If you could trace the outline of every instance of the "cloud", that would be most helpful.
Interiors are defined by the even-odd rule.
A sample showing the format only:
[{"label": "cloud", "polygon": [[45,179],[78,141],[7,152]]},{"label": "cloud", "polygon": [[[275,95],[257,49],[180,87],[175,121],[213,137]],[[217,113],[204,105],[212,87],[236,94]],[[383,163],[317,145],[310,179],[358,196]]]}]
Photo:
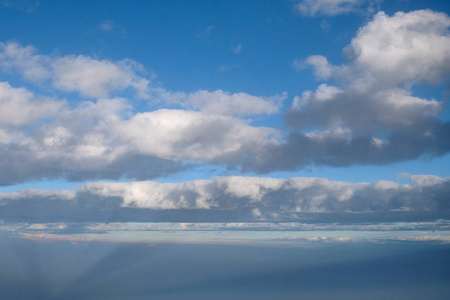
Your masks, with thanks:
[{"label": "cloud", "polygon": [[302,15],[307,16],[313,17],[319,15],[333,16],[341,14],[344,14],[356,11],[366,0],[303,0],[295,5],[295,9],[299,11]]},{"label": "cloud", "polygon": [[[122,222],[126,221],[175,222],[261,222],[299,221],[309,223],[367,223],[376,226],[368,229],[363,226],[352,229],[367,230],[397,230],[407,225],[387,225],[376,227],[377,222],[421,222],[448,218],[450,211],[447,199],[450,188],[450,180],[446,178],[435,178],[431,181],[421,180],[421,176],[411,179],[410,184],[400,184],[390,181],[380,181],[372,183],[354,183],[328,180],[323,178],[297,178],[285,179],[250,177],[219,177],[209,180],[198,180],[176,183],[162,183],[147,181],[125,183],[115,182],[93,182],[80,185],[76,191],[51,191],[29,190],[12,193],[4,193],[0,195],[0,217],[16,220],[33,218],[43,223],[64,218],[75,221],[87,220],[97,222]],[[416,228],[434,228],[426,223],[415,223]],[[303,225],[303,229],[314,230],[318,228]],[[347,227],[332,226],[327,229],[343,229]],[[293,225],[283,224],[282,230]],[[31,211],[23,207],[34,207]],[[260,214],[253,214],[256,208]]]},{"label": "cloud", "polygon": [[[172,109],[163,109],[135,114],[131,112],[132,107],[128,101],[122,98],[100,99],[94,102],[85,101],[72,108],[68,107],[67,102],[38,97],[24,88],[13,88],[7,83],[0,83],[0,106],[4,115],[0,124],[0,142],[5,146],[0,148],[2,168],[0,175],[0,184],[12,184],[29,180],[50,179],[62,177],[71,180],[132,178],[141,180],[154,178],[187,169],[192,162],[222,164],[237,166],[251,153],[256,153],[258,148],[270,144],[276,144],[279,133],[276,129],[261,127],[252,127],[249,122],[227,115],[275,112],[285,96],[277,96],[265,99],[245,94],[231,94],[221,91],[211,92],[198,92],[191,95],[193,105],[202,111],[192,111]],[[244,102],[250,102],[251,108]]]},{"label": "cloud", "polygon": [[[315,223],[289,222],[256,222],[208,223],[197,222],[195,223],[126,223],[122,222],[104,223],[95,223],[84,226],[87,231],[101,232],[106,231],[201,231],[253,231],[306,232],[316,231],[326,232],[340,231],[369,232],[375,232],[379,231],[390,232],[394,232],[398,231],[403,232],[432,231],[445,231],[450,229],[450,222],[446,220],[439,220],[431,222],[393,222],[385,223],[363,224]],[[9,225],[14,229],[18,226]]]},{"label": "cloud", "polygon": [[[314,68],[314,74],[318,80],[319,79],[326,80],[331,77],[332,71],[333,71],[333,67],[329,64],[327,59],[323,56],[319,55],[314,55],[307,58],[304,63],[307,65],[313,66]],[[298,70],[300,64],[297,60],[294,64]]]},{"label": "cloud", "polygon": [[313,66],[316,77],[323,80],[333,79],[336,85],[323,83],[314,91],[306,91],[300,96],[295,96],[292,109],[288,111],[285,117],[288,125],[293,129],[289,135],[286,142],[266,150],[268,157],[272,157],[271,164],[261,165],[257,162],[248,161],[249,169],[256,168],[263,172],[274,169],[295,169],[295,166],[310,164],[341,166],[353,164],[385,164],[397,161],[415,159],[424,155],[437,156],[450,152],[450,144],[446,142],[450,136],[450,123],[441,121],[438,114],[443,111],[444,101],[420,98],[414,95],[413,87],[424,84],[441,84],[446,81],[450,73],[450,37],[446,29],[450,26],[450,19],[447,15],[426,10],[407,13],[398,13],[391,17],[382,12],[378,13],[371,22],[361,28],[345,51],[348,57],[348,63],[341,66],[332,66],[325,57],[318,55],[309,57],[304,63]]},{"label": "cloud", "polygon": [[3,5],[4,7],[16,9],[25,11],[29,13],[31,13],[35,12],[38,8],[40,4],[39,1],[33,0],[2,0],[1,2],[0,0],[0,5]]},{"label": "cloud", "polygon": [[[350,64],[344,67],[337,76],[348,79],[352,85],[357,84],[367,88],[374,86],[391,87],[402,85],[410,86],[414,84],[426,82],[431,83],[438,83],[448,76],[450,70],[449,63],[450,38],[448,34],[448,28],[450,24],[450,19],[446,14],[425,10],[420,10],[407,13],[399,12],[390,18],[383,11],[375,15],[373,20],[359,30],[357,36],[352,39],[351,45],[345,50],[350,60]],[[355,78],[362,76],[360,81]]]},{"label": "cloud", "polygon": [[136,76],[133,68],[140,67],[131,61],[126,60],[116,63],[105,60],[101,61],[80,55],[76,56],[65,56],[54,61],[53,65],[54,79],[53,83],[54,87],[60,90],[68,92],[78,92],[83,96],[94,98],[108,96],[111,92],[123,90],[129,87],[135,88],[140,97],[146,98],[146,88],[149,82],[145,79]]},{"label": "cloud", "polygon": [[[34,179],[63,177],[71,180],[128,178],[136,180],[152,179],[185,169],[193,164],[203,163],[222,166],[237,172],[266,173],[279,170],[294,170],[310,165],[345,166],[357,164],[364,165],[380,165],[427,156],[431,157],[447,154],[450,149],[450,123],[441,121],[439,117],[445,103],[441,100],[420,98],[414,94],[414,87],[424,84],[442,84],[450,75],[449,62],[450,38],[446,30],[450,25],[450,17],[427,10],[408,13],[398,13],[391,17],[379,12],[366,26],[361,28],[345,51],[349,61],[341,66],[332,65],[325,56],[318,55],[310,56],[302,64],[312,66],[317,79],[331,81],[319,85],[315,91],[306,91],[294,98],[293,105],[284,116],[287,126],[282,129],[252,126],[250,116],[280,113],[287,93],[267,97],[259,97],[244,93],[231,93],[224,91],[171,92],[163,88],[150,86],[149,80],[138,75],[143,66],[129,60],[114,62],[81,55],[41,55],[31,46],[23,47],[16,43],[1,44],[0,67],[7,72],[18,73],[47,92],[75,92],[83,96],[96,99],[68,107],[65,101],[36,96],[24,88],[16,88],[6,83],[1,84],[3,95],[1,103],[7,124],[0,126],[0,140],[6,147],[0,148],[1,160],[5,167],[0,174],[0,183],[9,184]],[[172,107],[135,113],[129,100],[110,96],[133,89],[140,97]],[[261,209],[255,208],[252,213],[259,216]]]},{"label": "cloud", "polygon": [[239,43],[237,46],[232,49],[233,53],[238,54],[242,51],[242,44]]},{"label": "cloud", "polygon": [[[82,102],[72,110],[67,107],[65,101],[43,100],[34,100],[32,94],[24,89],[16,89],[4,83],[0,87],[3,91],[0,104],[3,112],[8,113],[0,127],[0,138],[4,146],[0,148],[2,169],[0,173],[0,184],[11,184],[28,180],[48,178],[58,178],[63,177],[70,180],[97,179],[118,179],[124,177],[147,179],[162,176],[185,169],[183,164],[141,153],[125,141],[115,136],[114,129],[123,121],[122,113],[129,108],[129,104],[123,99],[105,99],[95,102]],[[40,122],[44,117],[49,117],[45,122]]]},{"label": "cloud", "polygon": [[199,90],[199,91],[189,94],[188,99],[189,105],[191,108],[198,109],[206,113],[225,115],[237,115],[271,114],[278,113],[283,102],[287,97],[287,93],[264,98],[250,95],[246,93],[237,93],[231,94],[221,90],[211,91]]},{"label": "cloud", "polygon": [[116,26],[114,24],[111,20],[107,20],[103,22],[98,26],[98,29],[102,31],[107,32],[113,31]]},{"label": "cloud", "polygon": [[65,108],[66,103],[63,101],[56,101],[52,99],[44,98],[38,98],[32,93],[23,88],[13,88],[8,82],[0,82],[0,128],[8,125],[17,126],[23,126],[54,115],[61,109]]},{"label": "cloud", "polygon": [[238,68],[242,67],[241,66],[237,64],[228,64],[230,65],[225,65],[221,66],[216,70],[219,72],[223,72]]},{"label": "cloud", "polygon": [[13,42],[7,43],[0,43],[0,68],[7,71],[16,71],[26,79],[34,82],[38,82],[47,79],[51,76],[51,70],[49,70],[49,66],[51,63],[51,57],[36,54],[36,49],[31,46],[23,47],[17,43]]},{"label": "cloud", "polygon": [[203,31],[198,34],[198,37],[201,38],[208,38],[215,29],[215,26],[207,26]]},{"label": "cloud", "polygon": [[203,90],[199,90],[190,93],[178,92],[171,92],[161,88],[151,88],[153,98],[171,106],[176,105],[181,108],[198,111],[209,114],[229,116],[239,117],[266,114],[268,115],[280,112],[283,102],[287,97],[287,92],[267,97],[254,96],[247,93],[238,92],[233,94],[219,89],[214,91]]},{"label": "cloud", "polygon": [[273,129],[260,127],[251,127],[246,122],[231,117],[200,112],[162,109],[153,112],[139,113],[130,119],[117,124],[116,134],[124,140],[128,141],[142,153],[173,160],[192,160],[224,162],[237,159],[244,153],[249,153],[255,145],[263,145],[276,142],[269,137],[277,132]]},{"label": "cloud", "polygon": [[131,60],[125,60],[114,62],[107,60],[98,60],[87,56],[79,55],[54,56],[38,55],[36,49],[30,46],[23,47],[17,43],[11,42],[6,44],[0,43],[0,68],[7,71],[16,71],[26,79],[36,83],[43,82],[49,79],[52,86],[60,91],[69,92],[76,92],[83,96],[92,98],[105,97],[109,96],[112,92],[119,92],[129,88],[134,89],[138,97],[143,98],[148,98],[148,89],[149,81],[137,74],[143,71],[143,67],[139,64]]}]

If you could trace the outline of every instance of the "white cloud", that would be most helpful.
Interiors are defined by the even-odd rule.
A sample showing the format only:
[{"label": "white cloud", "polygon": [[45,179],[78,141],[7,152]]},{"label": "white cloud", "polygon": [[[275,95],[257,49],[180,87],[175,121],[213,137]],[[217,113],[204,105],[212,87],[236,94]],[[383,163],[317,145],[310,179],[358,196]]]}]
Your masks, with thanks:
[{"label": "white cloud", "polygon": [[419,82],[440,82],[450,71],[450,37],[447,30],[450,25],[450,19],[446,14],[434,12],[427,10],[421,10],[408,13],[399,12],[390,18],[383,11],[375,15],[373,20],[359,30],[357,36],[353,38],[351,44],[346,50],[351,63],[343,69],[341,76],[349,76],[353,82],[360,83],[356,78],[362,75],[365,82],[369,85],[396,86],[400,84],[410,85]]},{"label": "white cloud", "polygon": [[232,49],[233,53],[238,54],[242,51],[242,44],[239,43],[237,46]]},{"label": "white cloud", "polygon": [[250,95],[246,93],[236,93],[232,94],[219,90],[213,91],[211,92],[203,90],[199,90],[199,91],[189,94],[187,98],[190,107],[194,109],[199,109],[206,113],[225,115],[236,115],[271,114],[279,112],[282,102],[287,98],[287,93],[282,93],[284,94],[265,98]]},{"label": "white cloud", "polygon": [[332,16],[348,13],[354,11],[363,4],[366,0],[304,0],[295,5],[295,7],[302,15],[309,16],[323,15]]},{"label": "white cloud", "polygon": [[114,62],[107,60],[99,60],[86,56],[80,55],[54,56],[38,55],[36,49],[30,46],[23,47],[17,43],[11,42],[6,44],[0,44],[0,68],[5,70],[16,71],[26,79],[35,82],[42,82],[49,79],[54,88],[67,92],[76,92],[83,96],[94,98],[103,97],[107,97],[112,93],[122,91],[128,88],[134,89],[139,97],[144,98],[148,98],[148,89],[149,81],[137,74],[143,71],[143,67],[139,64],[131,60],[125,60]]},{"label": "white cloud", "polygon": [[[135,88],[138,92],[140,96],[145,96],[145,89],[149,82],[145,79],[137,77],[134,70],[135,63],[127,60],[115,63],[105,60],[101,61],[80,55],[78,56],[66,56],[55,60],[52,65],[54,74],[54,78],[53,85],[58,89],[69,92],[77,91],[82,95],[93,98],[104,97],[113,92],[123,90],[129,87]],[[141,68],[137,64],[136,67]]]},{"label": "white cloud", "polygon": [[64,101],[57,101],[44,98],[36,99],[35,95],[24,88],[15,88],[6,82],[0,82],[0,126],[13,125],[17,125],[18,126],[30,124],[36,121],[55,115],[60,110],[64,108],[66,104]]},{"label": "white cloud", "polygon": [[[81,102],[77,107],[70,109],[66,106],[64,101],[56,102],[31,101],[27,98],[23,99],[19,97],[17,101],[9,96],[4,107],[6,113],[8,108],[14,109],[10,114],[12,124],[3,124],[6,128],[0,131],[0,139],[7,146],[0,148],[2,169],[0,173],[0,182],[7,184],[15,183],[30,179],[57,178],[61,176],[73,180],[82,180],[86,178],[106,178],[115,179],[125,176],[130,176],[134,178],[152,178],[165,174],[179,171],[181,166],[175,162],[169,161],[149,155],[142,154],[128,142],[115,135],[114,129],[123,120],[124,114],[130,106],[124,99],[102,99],[95,102]],[[30,130],[13,127],[14,124],[23,125],[33,120],[37,121],[41,118],[48,117],[48,113],[54,113],[44,122],[30,125]],[[6,86],[8,90],[22,96],[32,97],[31,94],[22,89],[18,91]],[[6,121],[10,120],[5,116]]]},{"label": "white cloud", "polygon": [[25,189],[17,192],[9,193],[0,193],[0,200],[4,198],[17,200],[18,199],[26,199],[33,198],[37,200],[44,198],[54,200],[70,200],[74,199],[76,195],[76,191],[72,190],[54,190],[32,189]]},{"label": "white cloud", "polygon": [[2,0],[1,2],[0,0],[0,5],[4,6],[4,7],[16,9],[28,12],[29,13],[34,13],[38,8],[40,4],[40,2],[36,0],[26,1],[28,0]]},{"label": "white cloud", "polygon": [[234,69],[240,68],[241,66],[237,64],[230,64],[228,65],[223,65],[219,67],[218,67],[217,71],[220,72],[224,72]]},{"label": "white cloud", "polygon": [[[253,102],[253,107],[245,111],[245,105],[238,103],[230,107],[236,111],[219,111],[228,107],[219,105],[212,109],[206,105],[206,111],[192,111],[163,109],[134,115],[130,112],[131,107],[127,100],[119,98],[80,102],[76,107],[70,109],[65,102],[48,99],[36,99],[34,95],[23,88],[16,89],[3,82],[0,86],[0,117],[0,143],[8,146],[1,149],[1,159],[4,171],[0,173],[0,182],[8,184],[32,178],[53,178],[61,176],[74,180],[81,180],[85,178],[105,178],[116,179],[126,175],[132,178],[151,178],[180,170],[183,162],[206,162],[236,165],[250,153],[257,155],[258,148],[278,142],[274,139],[279,133],[274,129],[262,127],[251,127],[248,122],[224,114],[230,113],[261,112],[265,109],[276,109],[274,102],[279,101],[277,98],[268,100],[244,94],[231,95],[221,91],[213,95],[212,100],[217,100],[217,96],[229,97],[230,102],[246,97]],[[26,126],[34,126],[28,131],[21,127]],[[46,122],[36,123],[44,118]],[[215,114],[213,110],[224,115]]]},{"label": "white cloud", "polygon": [[198,37],[201,38],[208,38],[215,29],[215,26],[214,26],[210,25],[212,26],[207,26],[203,31],[198,34]]},{"label": "white cloud", "polygon": [[[328,62],[327,58],[321,55],[312,55],[314,56],[309,56],[305,61],[306,64],[314,67],[314,75],[319,79],[323,79],[325,80],[331,77],[333,69],[333,68]],[[297,69],[299,65],[299,62],[296,63]]]},{"label": "white cloud", "polygon": [[409,177],[412,183],[419,186],[431,186],[440,184],[445,182],[445,180],[437,176],[433,175],[411,175]]},{"label": "white cloud", "polygon": [[268,143],[274,143],[269,137],[277,132],[272,129],[260,127],[251,127],[246,122],[230,117],[199,112],[163,109],[156,111],[138,114],[129,120],[118,123],[115,129],[116,134],[136,147],[140,152],[151,155],[155,155],[162,158],[178,160],[205,160],[209,161],[220,160],[225,160],[229,157],[240,156],[241,153],[247,153],[254,147],[263,146]]},{"label": "white cloud", "polygon": [[36,49],[31,46],[23,47],[17,43],[13,42],[5,44],[0,42],[0,66],[2,69],[10,71],[17,70],[25,79],[37,82],[47,79],[51,76],[51,71],[48,69],[51,62],[51,57],[36,54]]},{"label": "white cloud", "polygon": [[102,22],[98,27],[99,30],[107,32],[113,31],[115,27],[114,23],[110,20],[105,20],[107,21]]},{"label": "white cloud", "polygon": [[205,90],[200,90],[191,93],[177,92],[171,92],[161,88],[151,88],[151,95],[152,98],[170,105],[177,105],[186,109],[199,111],[211,114],[231,116],[246,116],[264,114],[273,114],[279,112],[284,100],[288,97],[286,92],[281,94],[268,97],[260,97],[241,92],[232,94],[222,90],[209,91]]},{"label": "white cloud", "polygon": [[323,103],[334,99],[339,94],[343,92],[342,90],[334,86],[329,86],[326,84],[321,84],[315,92],[307,91],[303,92],[301,97],[298,96],[294,97],[293,108],[300,109],[303,107],[310,105],[314,103]]}]

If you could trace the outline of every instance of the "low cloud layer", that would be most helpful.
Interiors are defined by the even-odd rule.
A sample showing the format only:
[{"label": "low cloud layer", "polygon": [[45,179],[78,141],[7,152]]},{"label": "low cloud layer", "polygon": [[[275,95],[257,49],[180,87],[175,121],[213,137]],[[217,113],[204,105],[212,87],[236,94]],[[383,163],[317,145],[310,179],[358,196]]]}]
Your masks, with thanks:
[{"label": "low cloud layer", "polygon": [[448,218],[450,209],[447,197],[450,191],[450,180],[430,175],[412,175],[409,184],[401,184],[390,181],[380,181],[373,183],[353,183],[327,180],[323,178],[299,178],[285,179],[250,177],[220,177],[209,180],[199,180],[177,183],[160,183],[149,181],[126,183],[97,182],[82,184],[76,191],[26,190],[13,193],[0,193],[0,216],[7,219],[19,221],[23,218],[56,220],[67,218],[74,221],[81,221],[85,220],[103,222],[110,218],[116,221],[160,221],[183,222],[208,222],[265,221],[295,221],[327,223],[346,220],[352,222],[415,221]]}]

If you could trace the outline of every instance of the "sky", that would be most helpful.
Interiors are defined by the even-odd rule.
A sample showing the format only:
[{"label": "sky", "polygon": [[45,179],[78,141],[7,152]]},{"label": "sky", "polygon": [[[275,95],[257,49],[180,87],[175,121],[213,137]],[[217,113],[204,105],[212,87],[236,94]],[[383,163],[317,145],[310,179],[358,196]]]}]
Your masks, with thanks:
[{"label": "sky", "polygon": [[[98,293],[89,286],[81,296],[70,286],[84,283],[103,269],[113,268],[124,249],[140,254],[120,263],[135,277],[155,275],[131,267],[140,264],[151,266],[156,262],[143,249],[154,249],[164,262],[187,259],[200,263],[205,256],[206,262],[192,281],[184,281],[174,275],[187,273],[194,266],[182,262],[168,271],[161,265],[153,266],[165,274],[159,283],[149,289],[132,284],[133,299],[170,296],[209,300],[213,292],[244,300],[275,275],[276,279],[292,273],[293,281],[273,281],[272,292],[263,292],[267,299],[299,299],[327,299],[316,280],[324,276],[335,296],[347,299],[363,294],[368,299],[384,297],[447,299],[450,274],[434,267],[448,263],[450,236],[450,89],[450,5],[447,1],[381,0],[266,0],[68,1],[0,0],[0,221],[0,233],[6,262],[0,277],[4,297],[44,299],[97,299]],[[423,274],[407,281],[385,282],[386,269],[371,268],[376,265],[388,266],[398,260],[397,275],[409,277],[408,264],[418,257],[422,259],[413,272]],[[69,264],[73,272],[58,280],[61,267],[45,264],[54,255],[62,262],[77,254],[83,267]],[[228,268],[218,262],[222,256],[227,262],[248,261],[248,291],[235,276],[245,265]],[[334,272],[363,272],[365,279],[355,285],[332,278]],[[297,280],[307,279],[304,255],[317,262],[307,289],[296,288]],[[362,266],[358,270],[353,251],[365,253]],[[270,256],[263,273],[258,267],[259,257]],[[101,283],[110,286],[124,278],[118,275]],[[208,273],[208,264],[216,266],[220,280]],[[342,253],[333,261],[320,262],[328,254]],[[248,250],[256,251],[254,260],[246,259]],[[127,288],[117,285],[119,299]],[[438,253],[433,259],[422,253]],[[21,282],[28,287],[17,292]]]}]

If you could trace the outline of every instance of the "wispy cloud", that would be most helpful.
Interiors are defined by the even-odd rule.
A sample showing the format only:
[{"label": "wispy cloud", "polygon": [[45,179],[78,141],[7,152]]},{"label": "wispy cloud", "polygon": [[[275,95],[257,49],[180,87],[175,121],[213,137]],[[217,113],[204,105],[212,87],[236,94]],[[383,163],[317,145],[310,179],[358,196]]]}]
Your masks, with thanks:
[{"label": "wispy cloud", "polygon": [[232,48],[233,53],[238,54],[242,51],[242,44],[239,43],[239,44]]},{"label": "wispy cloud", "polygon": [[111,20],[107,20],[103,22],[98,26],[98,28],[99,30],[107,32],[113,31],[116,27],[116,26]]},{"label": "wispy cloud", "polygon": [[208,26],[199,33],[198,36],[200,38],[208,38],[216,28],[217,27],[210,25],[212,26]]},{"label": "wispy cloud", "polygon": [[334,16],[342,14],[345,14],[357,11],[363,4],[369,2],[369,6],[370,10],[373,10],[373,6],[371,3],[374,1],[362,0],[303,0],[295,5],[295,9],[303,15],[312,17],[321,15],[330,16]]},{"label": "wispy cloud", "polygon": [[26,12],[31,13],[35,12],[38,8],[40,4],[39,1],[35,0],[2,0],[0,3],[2,5],[5,7],[10,8],[26,11]]}]

